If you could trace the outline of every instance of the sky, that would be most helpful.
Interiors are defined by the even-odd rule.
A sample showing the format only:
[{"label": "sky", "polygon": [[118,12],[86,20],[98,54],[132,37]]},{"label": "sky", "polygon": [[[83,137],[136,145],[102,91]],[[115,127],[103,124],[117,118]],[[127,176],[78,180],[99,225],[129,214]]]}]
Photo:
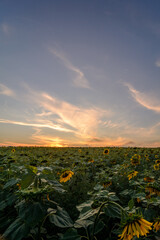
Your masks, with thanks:
[{"label": "sky", "polygon": [[0,146],[24,146],[83,147],[115,146],[160,147],[160,16],[159,12],[160,6],[160,0],[135,0],[131,1],[125,0],[31,0],[24,1],[19,0],[0,0]]}]

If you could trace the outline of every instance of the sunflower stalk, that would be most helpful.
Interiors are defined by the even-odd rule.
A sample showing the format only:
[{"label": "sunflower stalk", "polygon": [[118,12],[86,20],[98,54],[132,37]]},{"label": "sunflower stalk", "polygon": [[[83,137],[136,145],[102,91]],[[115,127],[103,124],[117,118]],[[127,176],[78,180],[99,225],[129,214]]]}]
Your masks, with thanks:
[{"label": "sunflower stalk", "polygon": [[104,202],[103,202],[100,207],[98,212],[97,213],[94,223],[92,232],[92,236],[91,234],[93,240],[95,239],[94,235],[97,222],[98,224],[98,219],[100,214],[102,210],[105,206],[107,203],[107,205],[112,204],[120,208],[123,214],[124,213],[126,216],[126,212],[122,206],[121,206],[117,203],[113,201],[108,200]]}]

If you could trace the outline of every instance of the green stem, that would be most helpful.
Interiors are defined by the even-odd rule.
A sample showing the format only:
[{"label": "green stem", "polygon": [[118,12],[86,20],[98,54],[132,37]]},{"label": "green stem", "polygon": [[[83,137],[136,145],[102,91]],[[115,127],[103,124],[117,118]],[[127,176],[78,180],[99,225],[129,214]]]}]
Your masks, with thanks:
[{"label": "green stem", "polygon": [[93,238],[94,236],[95,228],[98,221],[99,216],[102,209],[105,205],[110,203],[114,205],[115,205],[120,208],[122,212],[126,214],[126,213],[122,206],[121,206],[117,203],[113,201],[108,200],[103,203],[101,205],[95,219],[93,227],[92,236]]},{"label": "green stem", "polygon": [[111,203],[115,205],[121,209],[123,213],[127,213],[126,212],[122,206],[117,203],[113,201],[109,201],[109,203]]},{"label": "green stem", "polygon": [[40,231],[47,218],[49,216],[53,214],[53,211],[52,211],[46,215],[43,220],[40,226]]},{"label": "green stem", "polygon": [[94,237],[95,228],[98,220],[98,218],[102,209],[105,205],[105,204],[109,202],[107,201],[103,203],[102,203],[96,216],[93,227],[92,236]]},{"label": "green stem", "polygon": [[88,240],[92,240],[90,237],[89,233],[87,228],[86,227],[87,238]]},{"label": "green stem", "polygon": [[88,240],[89,240],[88,237],[84,236],[81,236],[81,239],[84,238]]}]

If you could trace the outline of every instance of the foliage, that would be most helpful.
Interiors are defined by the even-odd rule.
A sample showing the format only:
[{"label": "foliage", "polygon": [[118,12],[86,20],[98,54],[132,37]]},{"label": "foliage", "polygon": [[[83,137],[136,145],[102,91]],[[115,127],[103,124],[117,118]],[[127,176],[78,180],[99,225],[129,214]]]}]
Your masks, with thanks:
[{"label": "foliage", "polygon": [[[138,216],[152,223],[154,227],[147,234],[139,239],[158,239],[160,236],[159,224],[160,214],[160,179],[159,175],[160,157],[160,149],[158,148],[95,148],[62,148],[28,147],[0,147],[0,233],[5,239],[12,240],[28,240],[32,239],[39,240],[82,240],[86,239],[91,240],[110,240],[118,239],[118,235],[123,236],[123,228],[127,222],[129,227],[134,220],[134,216]],[[137,239],[134,233],[131,239]]]}]

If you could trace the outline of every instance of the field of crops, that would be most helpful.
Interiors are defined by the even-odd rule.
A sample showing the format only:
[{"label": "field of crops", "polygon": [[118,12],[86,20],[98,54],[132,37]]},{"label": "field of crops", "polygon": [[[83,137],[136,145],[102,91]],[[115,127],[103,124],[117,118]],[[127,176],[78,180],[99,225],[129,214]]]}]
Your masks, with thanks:
[{"label": "field of crops", "polygon": [[124,240],[139,239],[144,239],[149,240],[160,239],[160,148],[102,148],[62,148],[28,147],[0,147],[0,232],[2,239],[15,240],[19,240],[23,239],[28,240],[86,240],[115,240],[120,239]]}]

